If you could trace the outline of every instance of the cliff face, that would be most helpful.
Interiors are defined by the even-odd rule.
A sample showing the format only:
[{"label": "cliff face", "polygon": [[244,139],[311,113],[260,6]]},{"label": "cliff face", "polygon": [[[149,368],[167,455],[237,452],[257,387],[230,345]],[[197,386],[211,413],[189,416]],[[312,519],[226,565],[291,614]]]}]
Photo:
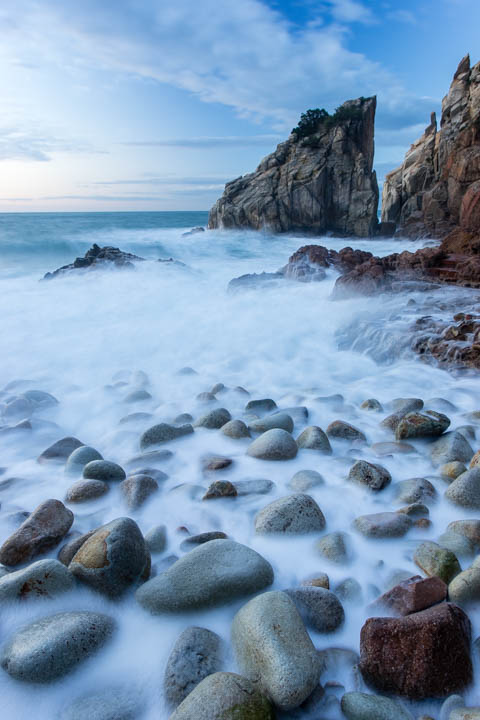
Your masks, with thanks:
[{"label": "cliff face", "polygon": [[372,170],[374,150],[374,125],[376,102],[374,97],[349,101],[341,107],[353,111],[352,117],[340,121],[331,127],[320,123],[314,135],[301,139],[293,134],[270,155],[263,159],[255,172],[239,178],[227,184],[223,195],[209,212],[209,228],[246,228],[258,230],[265,228],[275,232],[295,232],[322,234],[329,231],[338,235],[366,237],[374,233],[377,223],[378,191],[376,175]]},{"label": "cliff face", "polygon": [[468,54],[459,64],[448,93],[442,101],[442,117],[439,131],[434,112],[431,117],[431,122],[420,139],[415,142],[407,153],[402,166],[387,175],[383,189],[382,208],[382,221],[397,223],[397,229],[401,234],[416,237],[422,236],[443,237],[456,228],[478,233],[480,229],[480,62],[471,68]]}]

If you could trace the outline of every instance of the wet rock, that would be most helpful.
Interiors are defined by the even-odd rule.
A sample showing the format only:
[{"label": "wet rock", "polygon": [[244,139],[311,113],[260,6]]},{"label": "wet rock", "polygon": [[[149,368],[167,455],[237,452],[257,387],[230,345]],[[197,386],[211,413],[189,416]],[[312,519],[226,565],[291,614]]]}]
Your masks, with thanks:
[{"label": "wet rock", "polygon": [[11,601],[17,599],[27,599],[39,597],[51,598],[57,595],[70,590],[74,584],[74,579],[72,575],[62,563],[52,559],[46,559],[35,562],[23,569],[0,576],[0,601]]},{"label": "wet rock", "polygon": [[296,442],[291,435],[287,431],[280,429],[271,429],[259,436],[248,448],[247,454],[258,459],[279,461],[293,459],[297,454],[298,450]]},{"label": "wet rock", "polygon": [[2,650],[0,664],[7,673],[17,680],[35,683],[48,683],[66,675],[78,665],[97,652],[110,638],[115,628],[115,623],[110,617],[96,612],[77,611],[60,613],[40,619],[18,631]]},{"label": "wet rock", "polygon": [[375,443],[371,446],[371,450],[379,457],[390,455],[403,454],[408,454],[416,451],[416,449],[411,445],[407,443],[393,442],[379,442]]},{"label": "wet rock", "polygon": [[455,554],[449,550],[431,541],[425,541],[416,548],[413,559],[417,566],[426,574],[431,577],[436,576],[440,578],[447,584],[457,575],[461,572],[461,567]]},{"label": "wet rock", "polygon": [[325,526],[325,519],[321,510],[313,498],[308,495],[299,493],[280,498],[269,504],[258,513],[255,519],[255,530],[257,534],[303,534],[322,531]]},{"label": "wet rock", "polygon": [[433,443],[430,450],[432,462],[437,467],[454,461],[466,463],[470,460],[473,454],[473,450],[464,435],[457,431],[453,431],[447,433]]},{"label": "wet rock", "polygon": [[68,490],[65,499],[66,501],[71,503],[84,502],[98,498],[102,496],[108,492],[109,488],[108,484],[100,480],[87,480],[81,479],[72,485]]},{"label": "wet rock", "polygon": [[[171,459],[174,453],[172,451],[165,449],[160,450],[154,450],[137,455],[131,458],[125,463],[127,467],[134,469],[138,472],[145,473],[140,468],[147,465],[165,462]],[[154,478],[158,480],[158,476]]]},{"label": "wet rock", "polygon": [[277,405],[273,400],[268,398],[258,399],[248,401],[245,407],[246,412],[262,413],[266,413],[271,412],[277,409]]},{"label": "wet rock", "polygon": [[303,493],[308,491],[312,488],[321,486],[325,484],[323,477],[317,472],[313,470],[301,470],[294,475],[289,483],[291,489],[299,493]]},{"label": "wet rock", "polygon": [[155,614],[176,612],[221,605],[235,599],[261,590],[273,582],[273,571],[269,563],[255,551],[231,540],[218,539],[205,543],[192,550],[161,574],[141,586],[136,593],[137,601],[147,610]]},{"label": "wet rock", "polygon": [[283,710],[289,710],[299,706],[311,693],[318,683],[321,668],[317,654],[294,603],[286,593],[275,591],[261,594],[242,607],[233,620],[232,629],[232,641],[238,664],[244,674],[257,684],[267,696],[271,697],[276,706]]},{"label": "wet rock", "polygon": [[220,531],[209,531],[192,536],[188,537],[181,543],[180,548],[187,551],[191,550],[199,545],[203,544],[212,540],[223,539],[227,539],[228,537],[226,534]]},{"label": "wet rock", "polygon": [[233,439],[238,439],[247,437],[251,437],[250,432],[247,426],[243,421],[239,420],[231,420],[222,426],[221,431],[224,435]]},{"label": "wet rock", "polygon": [[208,456],[203,459],[203,468],[204,472],[212,472],[221,470],[225,469],[229,467],[233,464],[233,460],[230,458],[219,456]]},{"label": "wet rock", "polygon": [[77,257],[73,263],[59,268],[52,272],[45,273],[43,280],[49,280],[63,274],[78,270],[94,270],[105,267],[126,268],[130,269],[134,267],[133,261],[143,261],[144,259],[136,255],[121,251],[119,248],[109,246],[101,247],[94,243],[90,249],[86,252],[84,257]]},{"label": "wet rock", "polygon": [[250,422],[248,426],[250,431],[256,433],[263,433],[272,429],[279,428],[291,433],[294,427],[294,423],[292,419],[287,413],[278,412]]},{"label": "wet rock", "polygon": [[364,410],[378,412],[383,412],[383,408],[381,404],[378,400],[372,398],[366,400],[361,403],[360,408]]},{"label": "wet rock", "polygon": [[464,464],[458,461],[453,461],[444,464],[439,468],[440,474],[442,478],[450,481],[454,480],[467,470]]},{"label": "wet rock", "polygon": [[413,478],[398,482],[395,487],[396,489],[396,501],[400,503],[410,504],[419,502],[426,504],[436,497],[436,491],[431,482],[424,478]]},{"label": "wet rock", "polygon": [[429,510],[427,506],[421,503],[414,503],[400,508],[395,512],[405,514],[412,518],[425,517],[429,515]]},{"label": "wet rock", "polygon": [[349,543],[347,534],[339,531],[327,534],[315,543],[315,550],[321,555],[333,563],[341,565],[347,564],[351,558],[351,553],[349,549]]},{"label": "wet rock", "polygon": [[480,509],[480,468],[474,468],[463,473],[449,485],[445,493],[446,498],[455,505],[466,508],[476,509]]},{"label": "wet rock", "polygon": [[343,695],[341,702],[341,708],[344,715],[348,720],[413,720],[413,716],[397,701],[383,696],[357,692],[348,692]]},{"label": "wet rock", "polygon": [[226,497],[237,497],[237,492],[236,487],[229,481],[221,481],[215,481],[210,485],[202,499],[202,500],[206,500],[215,499]]},{"label": "wet rock", "polygon": [[55,462],[62,462],[66,461],[73,451],[82,446],[84,444],[76,438],[72,437],[66,437],[56,442],[41,453],[37,460],[40,463]]},{"label": "wet rock", "polygon": [[477,567],[475,562],[471,567],[457,574],[449,584],[448,589],[449,600],[461,606],[467,606],[473,603],[477,603],[480,599],[480,563]]},{"label": "wet rock", "polygon": [[405,414],[423,409],[424,403],[421,398],[395,398],[388,403],[388,410],[395,412],[400,412]]},{"label": "wet rock", "polygon": [[480,519],[469,519],[465,520],[451,521],[447,527],[447,532],[452,532],[462,537],[470,543],[473,552],[480,551]]},{"label": "wet rock", "polygon": [[151,427],[143,433],[140,439],[140,447],[142,451],[150,447],[174,440],[189,434],[193,433],[193,428],[191,424],[187,424],[180,426],[175,426],[165,423],[161,423]]},{"label": "wet rock", "polygon": [[176,707],[185,699],[204,678],[221,670],[222,664],[222,641],[217,634],[207,629],[199,627],[188,627],[181,634],[177,640],[168,659],[164,677],[164,692],[167,702]]},{"label": "wet rock", "polygon": [[237,720],[274,720],[275,716],[273,709],[269,700],[259,692],[255,684],[243,677],[234,673],[218,672],[206,677],[186,698],[171,716],[170,720],[224,720],[230,718]]},{"label": "wet rock", "polygon": [[72,452],[68,458],[65,467],[65,472],[73,474],[81,474],[85,465],[90,462],[96,460],[103,460],[102,455],[95,449],[93,447],[82,445]]},{"label": "wet rock", "polygon": [[362,431],[346,422],[340,420],[336,420],[329,424],[326,430],[327,437],[355,441],[366,442],[366,437]]},{"label": "wet rock", "polygon": [[220,429],[231,420],[230,412],[224,408],[216,408],[198,418],[194,423],[194,427],[203,427],[209,429]]},{"label": "wet rock", "polygon": [[402,618],[369,618],[362,628],[360,641],[361,655],[360,669],[366,682],[379,690],[418,699],[444,696],[462,689],[472,681],[472,666],[470,656],[470,622],[464,612],[456,605],[449,603],[441,603],[430,608]]},{"label": "wet rock", "polygon": [[153,528],[146,533],[144,537],[145,542],[147,549],[151,552],[160,553],[164,551],[166,547],[167,543],[167,530],[165,525],[158,525]]},{"label": "wet rock", "polygon": [[248,478],[232,482],[235,488],[238,496],[244,496],[254,494],[266,494],[270,492],[274,486],[274,483],[270,480],[262,478]]},{"label": "wet rock", "polygon": [[58,559],[63,565],[68,566],[76,553],[87,539],[93,535],[96,530],[95,529],[83,534],[75,536],[60,548],[57,555]]},{"label": "wet rock", "polygon": [[41,554],[50,550],[57,545],[66,534],[72,525],[74,517],[72,512],[65,507],[59,500],[50,499],[39,505],[14,533],[4,542],[0,549],[0,563],[9,566],[14,566],[28,561]]},{"label": "wet rock", "polygon": [[344,622],[345,616],[344,609],[338,597],[327,589],[316,586],[304,587],[285,591],[288,596],[292,599],[299,613],[307,627],[311,627],[318,632],[327,633],[335,631]]},{"label": "wet rock", "polygon": [[377,492],[389,485],[392,479],[390,474],[385,468],[380,465],[371,463],[362,460],[358,460],[351,468],[347,479],[357,484],[368,487],[371,490]]},{"label": "wet rock", "polygon": [[437,436],[442,434],[446,431],[450,424],[450,420],[446,415],[428,410],[422,413],[418,412],[409,413],[402,418],[398,424],[395,431],[395,436],[397,440],[401,440],[411,438],[419,438]]},{"label": "wet rock", "polygon": [[140,474],[135,474],[128,477],[120,483],[120,489],[126,501],[129,508],[133,509],[137,509],[143,505],[159,488],[157,481],[148,475]]},{"label": "wet rock", "polygon": [[87,479],[100,480],[104,482],[120,482],[126,478],[126,474],[122,467],[115,463],[103,460],[95,460],[85,464],[83,471],[83,477]]},{"label": "wet rock", "polygon": [[299,448],[316,450],[323,454],[328,455],[332,455],[332,449],[327,435],[319,426],[309,426],[303,430],[303,431],[298,437],[296,442]]},{"label": "wet rock", "polygon": [[113,598],[121,595],[134,583],[138,581],[144,571],[147,560],[147,554],[144,539],[136,523],[131,518],[118,518],[97,529],[80,547],[69,564],[69,569],[77,579],[99,592]]},{"label": "wet rock", "polygon": [[91,694],[82,696],[66,707],[61,714],[59,720],[137,720],[143,715],[143,704],[134,687],[127,690],[123,687],[116,687]]},{"label": "wet rock", "polygon": [[193,416],[189,413],[181,413],[175,417],[173,422],[177,425],[181,425],[188,424],[193,422]]},{"label": "wet rock", "polygon": [[354,525],[359,532],[367,537],[376,538],[403,537],[410,528],[412,523],[410,519],[407,515],[390,512],[384,512],[365,515],[355,518]]},{"label": "wet rock", "polygon": [[216,398],[214,394],[210,392],[200,392],[196,397],[197,402],[205,404],[208,404],[215,403],[217,399]]},{"label": "wet rock", "polygon": [[302,581],[301,585],[307,587],[318,587],[327,589],[330,589],[330,583],[328,575],[326,573],[320,572],[321,573],[316,573],[310,577]]},{"label": "wet rock", "polygon": [[417,575],[409,578],[401,582],[383,595],[376,601],[375,605],[383,606],[396,614],[404,616],[416,612],[423,610],[445,600],[447,595],[447,585],[440,577],[434,576],[425,579]]}]

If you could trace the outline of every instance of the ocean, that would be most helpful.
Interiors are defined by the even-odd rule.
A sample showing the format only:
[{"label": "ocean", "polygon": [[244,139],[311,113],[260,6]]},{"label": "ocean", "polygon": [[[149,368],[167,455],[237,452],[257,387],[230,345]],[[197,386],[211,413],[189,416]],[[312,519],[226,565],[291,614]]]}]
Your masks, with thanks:
[{"label": "ocean", "polygon": [[[30,389],[48,391],[59,403],[34,414],[31,429],[5,430],[13,421],[0,417],[0,480],[14,478],[13,482],[0,484],[0,543],[17,528],[20,512],[30,512],[49,497],[63,500],[72,480],[60,466],[39,465],[35,459],[46,447],[63,436],[75,436],[121,466],[139,452],[140,433],[157,422],[170,422],[182,412],[195,418],[208,410],[196,397],[221,382],[226,387],[213,406],[226,407],[234,418],[244,418],[245,398],[232,388],[243,386],[253,398],[273,398],[279,407],[306,406],[309,421],[295,417],[295,438],[308,425],[326,426],[337,418],[359,427],[367,437],[367,447],[352,447],[334,440],[332,457],[302,449],[294,460],[273,463],[246,456],[250,439],[232,440],[216,430],[196,429],[193,435],[169,444],[174,456],[159,466],[169,477],[141,508],[130,511],[118,485],[98,500],[68,505],[75,512],[74,532],[84,533],[125,514],[135,519],[143,533],[160,524],[167,526],[167,549],[152,558],[153,573],[160,573],[168,556],[181,557],[185,526],[191,534],[217,530],[255,549],[272,564],[275,574],[273,589],[295,587],[311,573],[328,572],[331,589],[350,576],[359,583],[360,595],[344,601],[346,622],[331,636],[310,631],[316,648],[343,647],[358,651],[360,628],[370,613],[367,605],[384,589],[394,570],[417,574],[412,553],[420,541],[437,538],[451,520],[473,515],[450,505],[442,498],[446,483],[431,466],[428,443],[414,440],[412,453],[377,458],[370,449],[372,443],[392,438],[378,425],[393,397],[421,397],[434,408],[439,396],[454,404],[448,414],[453,428],[465,424],[465,413],[479,409],[479,381],[477,375],[452,373],[421,362],[408,346],[412,323],[425,314],[441,315],[471,292],[454,288],[336,301],[330,299],[337,272],[329,268],[325,281],[308,284],[284,281],[266,288],[227,293],[228,281],[243,274],[277,271],[298,247],[315,241],[337,250],[347,245],[383,255],[425,245],[405,239],[312,238],[243,231],[208,231],[183,237],[193,226],[206,225],[207,212],[43,213],[0,215],[0,307],[1,313],[0,404]],[[132,592],[116,603],[81,586],[53,599],[43,598],[2,606],[2,640],[30,621],[62,610],[95,609],[114,617],[118,627],[110,644],[67,677],[50,685],[20,684],[0,669],[2,717],[31,720],[53,720],[75,698],[120,688],[139,700],[146,719],[165,720],[170,714],[162,693],[164,667],[176,638],[187,625],[200,625],[219,633],[225,644],[224,669],[236,671],[235,659],[228,648],[231,619],[246,600],[236,600],[222,608],[182,615],[150,616],[136,603]],[[351,544],[351,563],[345,567],[331,564],[316,553],[312,536],[263,537],[254,533],[254,515],[268,503],[291,492],[292,475],[304,469],[319,471],[324,482],[309,491],[324,512],[328,532],[347,531]],[[437,501],[430,506],[430,528],[413,528],[403,540],[368,540],[351,530],[355,516],[396,508],[396,486],[402,479],[428,477],[437,489]],[[200,500],[212,479],[201,469],[205,457],[214,453],[234,460],[224,479],[265,478],[275,483],[269,494],[205,501]],[[150,260],[131,269],[71,273],[42,283],[43,274],[82,256],[92,244],[115,246]],[[372,494],[345,481],[353,459],[360,457],[384,465],[394,480],[382,493]],[[326,720],[341,718],[337,699],[344,690],[333,686],[326,691],[332,698],[319,715]],[[348,690],[357,688],[359,678],[347,668],[334,678]],[[386,408],[383,413],[364,412],[359,405],[368,398],[375,398]],[[151,397],[132,404],[125,398],[141,385]],[[414,708],[416,714],[439,711],[434,701]],[[477,636],[480,630],[480,610],[469,613]],[[150,413],[148,418],[119,422],[134,412]],[[479,704],[475,687],[466,696],[470,704]],[[367,337],[362,329],[366,321],[376,331]],[[344,398],[329,402],[321,398],[339,394]],[[192,367],[196,374],[178,373],[183,367]],[[155,262],[170,257],[184,264]],[[149,378],[140,384],[139,369]]]}]

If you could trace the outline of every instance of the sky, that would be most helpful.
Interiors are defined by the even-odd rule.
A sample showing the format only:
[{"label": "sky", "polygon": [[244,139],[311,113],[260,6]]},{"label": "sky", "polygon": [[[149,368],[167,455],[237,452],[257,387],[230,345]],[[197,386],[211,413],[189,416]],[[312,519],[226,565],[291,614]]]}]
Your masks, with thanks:
[{"label": "sky", "polygon": [[401,161],[406,150],[429,123],[430,111],[439,110],[459,61],[469,51],[473,63],[480,61],[480,0],[17,0],[0,4],[0,87],[2,112],[0,118],[0,212],[51,211],[208,210],[222,193],[225,182],[255,169],[261,159],[285,139],[303,111],[320,106],[331,112],[347,99],[377,94],[375,165],[379,180]]}]

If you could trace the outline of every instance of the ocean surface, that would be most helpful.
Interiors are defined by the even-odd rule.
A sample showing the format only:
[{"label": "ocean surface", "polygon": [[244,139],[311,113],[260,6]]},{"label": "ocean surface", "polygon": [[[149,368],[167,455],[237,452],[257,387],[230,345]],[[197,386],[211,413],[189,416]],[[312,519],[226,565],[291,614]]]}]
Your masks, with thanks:
[{"label": "ocean surface", "polygon": [[[50,391],[60,403],[35,415],[34,430],[0,433],[0,465],[15,482],[0,488],[0,543],[15,530],[19,511],[31,511],[48,497],[63,500],[72,480],[61,468],[36,464],[37,455],[58,438],[71,434],[121,465],[139,452],[139,435],[148,427],[188,411],[195,419],[206,410],[195,398],[218,382],[246,388],[253,398],[272,397],[280,408],[303,404],[309,411],[308,422],[296,422],[295,438],[307,424],[324,427],[339,418],[362,429],[370,443],[391,439],[378,423],[386,415],[361,411],[360,404],[369,397],[384,403],[399,397],[445,398],[456,406],[448,413],[452,428],[466,424],[465,413],[480,409],[478,375],[454,374],[422,363],[409,348],[410,325],[423,314],[438,315],[476,293],[447,287],[435,292],[417,290],[392,296],[333,301],[330,296],[338,273],[328,269],[326,281],[307,284],[285,281],[266,288],[228,293],[228,281],[243,274],[278,270],[301,244],[316,242],[337,250],[348,245],[381,255],[424,246],[424,242],[272,236],[266,233],[209,231],[185,237],[181,233],[207,222],[207,212],[158,213],[49,213],[0,215],[0,389],[9,386],[0,399],[32,389]],[[334,442],[332,458],[304,450],[289,462],[263,462],[244,455],[250,441],[233,441],[217,431],[198,430],[189,438],[172,443],[173,458],[160,467],[169,475],[158,493],[139,510],[129,512],[117,486],[99,500],[70,506],[76,515],[73,529],[82,533],[123,515],[133,516],[144,533],[159,523],[167,526],[168,548],[162,556],[152,556],[154,571],[167,555],[182,555],[180,525],[195,533],[218,529],[259,552],[271,562],[275,572],[274,590],[295,587],[312,572],[328,572],[331,587],[351,576],[361,584],[361,600],[344,601],[346,621],[332,636],[310,632],[316,648],[343,647],[358,651],[360,628],[370,613],[367,607],[395,569],[417,573],[411,556],[419,541],[438,538],[450,520],[476,516],[448,505],[442,496],[447,486],[430,464],[428,444],[414,441],[415,453],[377,458],[369,451]],[[164,667],[176,638],[187,625],[200,625],[220,633],[228,649],[231,620],[244,601],[187,616],[152,617],[136,604],[132,592],[116,603],[81,587],[54,600],[38,599],[1,607],[1,642],[29,621],[67,609],[97,609],[115,617],[119,626],[112,642],[67,678],[47,686],[20,684],[0,669],[1,716],[7,720],[53,720],[76,697],[119,687],[142,700],[145,719],[165,720],[170,714],[162,693]],[[327,519],[327,531],[350,531],[354,560],[348,568],[330,565],[315,553],[313,537],[266,538],[254,535],[254,513],[276,498],[288,494],[291,477],[300,469],[314,469],[322,474],[326,484],[311,491]],[[431,528],[411,530],[403,540],[371,541],[350,530],[354,517],[395,507],[395,484],[402,479],[429,476],[439,495],[430,509]],[[211,453],[232,457],[233,467],[222,477],[234,481],[246,477],[268,478],[276,484],[271,494],[204,502],[200,498],[212,478],[202,474],[202,458]],[[44,274],[81,256],[94,243],[114,246],[148,259],[131,270],[80,272],[40,283]],[[345,482],[353,456],[384,464],[394,479],[390,487],[375,496]],[[242,418],[246,399],[230,390],[218,395],[218,405],[228,408],[233,417]],[[129,405],[124,397],[139,385],[138,369],[148,374],[151,400]],[[356,676],[344,669],[335,679],[348,690],[357,688]],[[150,420],[118,424],[127,414],[140,411],[152,413]],[[326,720],[342,717],[334,699],[318,716]],[[339,393],[345,401],[335,406],[316,399]],[[475,637],[480,633],[480,610],[470,612]],[[413,711],[438,713],[437,703],[423,703]],[[465,694],[469,704],[480,704],[477,686]],[[224,668],[235,671],[235,659],[227,648]],[[185,265],[153,262],[170,256]],[[196,370],[196,375],[178,374],[185,365]],[[369,336],[362,329],[366,324],[376,330]],[[331,688],[330,694],[340,696],[343,690]]]}]

